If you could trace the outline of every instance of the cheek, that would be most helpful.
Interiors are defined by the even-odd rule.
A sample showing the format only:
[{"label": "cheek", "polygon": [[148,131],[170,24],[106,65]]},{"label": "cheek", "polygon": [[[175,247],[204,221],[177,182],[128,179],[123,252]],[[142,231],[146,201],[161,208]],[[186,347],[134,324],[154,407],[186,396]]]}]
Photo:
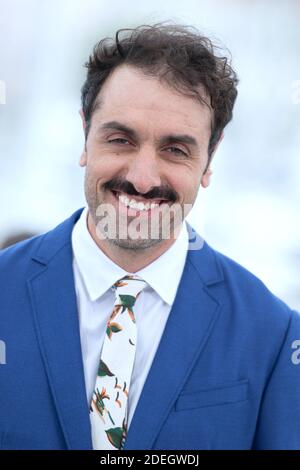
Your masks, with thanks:
[{"label": "cheek", "polygon": [[195,171],[193,172],[181,170],[178,170],[175,176],[171,179],[169,181],[172,186],[177,192],[180,197],[184,199],[188,199],[192,198],[195,193],[197,193],[198,185],[199,187],[200,180]]},{"label": "cheek", "polygon": [[115,161],[107,155],[102,154],[97,152],[97,155],[91,155],[87,162],[86,169],[89,179],[96,180],[106,181],[110,179],[115,176],[120,169],[120,165]]}]

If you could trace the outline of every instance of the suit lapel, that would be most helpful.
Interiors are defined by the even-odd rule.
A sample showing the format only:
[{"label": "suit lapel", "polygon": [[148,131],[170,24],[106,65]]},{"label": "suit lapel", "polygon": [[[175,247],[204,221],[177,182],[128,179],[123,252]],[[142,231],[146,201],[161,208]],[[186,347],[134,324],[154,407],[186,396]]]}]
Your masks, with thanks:
[{"label": "suit lapel", "polygon": [[35,273],[28,281],[29,289],[37,334],[52,394],[68,449],[92,449],[87,399],[85,389],[77,309],[72,266],[71,230],[81,211],[77,211],[73,217],[53,231],[46,234],[37,253],[33,257],[35,264]]},{"label": "suit lapel", "polygon": [[[222,281],[222,272],[218,265],[211,249],[205,243],[202,249],[188,252],[184,270],[173,306],[170,313],[163,335],[136,408],[125,443],[125,450],[134,449],[151,449],[163,423],[175,402],[197,359],[202,352],[206,342],[212,331],[220,310],[220,305],[218,301],[209,291],[208,285]],[[192,227],[188,226],[190,232]]]}]

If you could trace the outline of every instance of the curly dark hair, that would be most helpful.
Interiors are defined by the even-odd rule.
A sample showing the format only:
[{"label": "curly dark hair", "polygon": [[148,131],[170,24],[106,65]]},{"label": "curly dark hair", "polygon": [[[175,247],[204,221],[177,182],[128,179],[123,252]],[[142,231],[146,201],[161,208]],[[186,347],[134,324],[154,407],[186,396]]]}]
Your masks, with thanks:
[{"label": "curly dark hair", "polygon": [[[85,66],[88,70],[86,80],[81,89],[82,110],[86,121],[86,139],[89,131],[92,115],[99,105],[97,98],[99,92],[105,81],[116,67],[122,64],[132,65],[142,70],[147,75],[157,77],[182,93],[196,98],[213,109],[211,128],[211,133],[208,150],[209,160],[207,166],[208,167],[211,155],[221,135],[224,128],[232,118],[232,112],[237,93],[238,78],[231,66],[227,57],[217,55],[216,51],[221,48],[213,44],[210,39],[200,34],[195,27],[158,23],[153,25],[144,25],[131,29],[121,29],[116,32],[115,38],[105,38],[95,45],[93,52]],[[210,99],[210,103],[205,102],[202,89]]]}]

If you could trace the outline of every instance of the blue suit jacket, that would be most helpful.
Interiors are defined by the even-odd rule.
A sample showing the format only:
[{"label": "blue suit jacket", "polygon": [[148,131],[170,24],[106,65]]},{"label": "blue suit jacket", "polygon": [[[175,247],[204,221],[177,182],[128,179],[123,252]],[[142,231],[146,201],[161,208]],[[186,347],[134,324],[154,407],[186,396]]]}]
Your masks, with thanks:
[{"label": "blue suit jacket", "polygon": [[[300,367],[294,341],[300,339],[300,316],[267,290],[263,283],[242,267],[204,243],[202,250],[189,251],[178,291],[164,332],[129,429],[125,449],[300,449]],[[72,264],[71,231],[82,210],[80,210],[52,231],[16,245],[0,252],[0,339],[6,344],[6,364],[0,364],[0,449],[92,449],[88,405],[86,397]]]}]

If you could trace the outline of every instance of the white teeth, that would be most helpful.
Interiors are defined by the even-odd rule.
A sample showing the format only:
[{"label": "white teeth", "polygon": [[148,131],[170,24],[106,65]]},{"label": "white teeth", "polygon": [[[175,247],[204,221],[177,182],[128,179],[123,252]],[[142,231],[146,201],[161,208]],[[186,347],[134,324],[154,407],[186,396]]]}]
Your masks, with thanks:
[{"label": "white teeth", "polygon": [[142,211],[143,210],[149,210],[150,208],[152,209],[158,206],[160,204],[156,203],[145,203],[145,204],[139,201],[135,201],[134,199],[130,199],[126,196],[122,194],[120,195],[119,196],[119,200],[125,205],[133,209]]}]

